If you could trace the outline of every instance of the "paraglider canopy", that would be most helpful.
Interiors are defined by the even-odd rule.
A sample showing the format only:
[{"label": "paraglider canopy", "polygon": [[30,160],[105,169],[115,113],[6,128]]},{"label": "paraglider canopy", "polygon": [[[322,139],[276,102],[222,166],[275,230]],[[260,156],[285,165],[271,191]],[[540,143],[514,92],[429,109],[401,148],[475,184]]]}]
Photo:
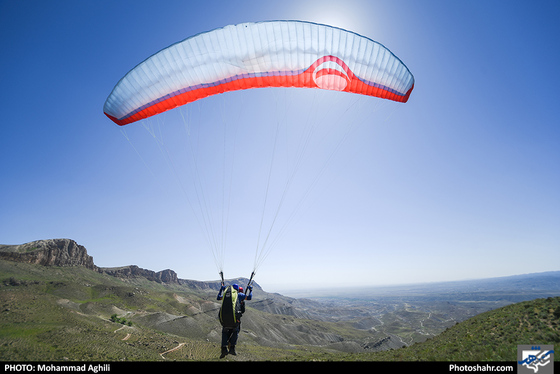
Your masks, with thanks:
[{"label": "paraglider canopy", "polygon": [[163,112],[208,96],[230,91],[262,87],[291,87],[314,88],[349,92],[378,97],[399,102],[407,102],[414,86],[414,78],[408,69],[397,57],[381,44],[352,32],[330,26],[298,21],[269,21],[265,22],[232,25],[196,35],[172,45],[153,55],[138,65],[119,81],[105,102],[104,113],[118,125],[125,125]]}]

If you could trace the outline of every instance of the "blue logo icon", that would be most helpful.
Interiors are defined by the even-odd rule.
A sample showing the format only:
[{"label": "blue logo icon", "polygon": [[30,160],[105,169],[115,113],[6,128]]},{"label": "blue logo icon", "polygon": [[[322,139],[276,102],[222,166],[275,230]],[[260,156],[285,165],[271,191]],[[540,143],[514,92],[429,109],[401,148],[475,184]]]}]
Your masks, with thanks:
[{"label": "blue logo icon", "polygon": [[537,374],[553,374],[554,370],[553,356],[554,352],[552,345],[544,345],[540,346],[534,345],[518,345],[518,373]]}]

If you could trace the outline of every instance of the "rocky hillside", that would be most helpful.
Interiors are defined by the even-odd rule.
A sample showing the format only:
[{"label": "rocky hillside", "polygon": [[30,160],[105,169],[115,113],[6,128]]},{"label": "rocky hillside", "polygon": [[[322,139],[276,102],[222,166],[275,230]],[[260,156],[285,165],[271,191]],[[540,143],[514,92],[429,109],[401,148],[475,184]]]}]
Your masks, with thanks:
[{"label": "rocky hillside", "polygon": [[86,248],[70,239],[49,239],[45,240],[39,240],[19,245],[0,245],[0,259],[4,260],[49,266],[81,266],[100,273],[107,274],[122,279],[144,278],[148,280],[160,283],[177,284],[186,285],[192,288],[201,290],[212,289],[218,290],[219,283],[215,282],[204,282],[193,280],[179,279],[175,271],[168,269],[156,272],[133,265],[118,267],[99,267],[95,265],[93,257],[88,254]]},{"label": "rocky hillside", "polygon": [[93,257],[88,255],[86,248],[69,239],[50,239],[48,240],[40,240],[18,245],[0,245],[0,259],[49,266],[82,266],[88,269],[95,270],[99,269],[94,265]]},{"label": "rocky hillside", "polygon": [[98,268],[99,272],[103,273],[120,278],[131,278],[142,277],[147,279],[151,281],[162,283],[179,283],[179,281],[176,273],[169,269],[157,272],[141,268],[135,265],[130,265],[130,266],[107,268]]}]

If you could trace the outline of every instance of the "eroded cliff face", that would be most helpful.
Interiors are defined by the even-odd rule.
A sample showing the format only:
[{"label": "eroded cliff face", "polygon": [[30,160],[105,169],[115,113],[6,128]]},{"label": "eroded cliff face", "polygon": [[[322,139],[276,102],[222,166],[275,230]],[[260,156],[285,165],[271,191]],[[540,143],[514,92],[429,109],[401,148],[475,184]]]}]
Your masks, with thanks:
[{"label": "eroded cliff face", "polygon": [[176,273],[172,270],[168,269],[157,272],[141,268],[135,265],[110,268],[105,268],[97,267],[94,263],[93,257],[88,254],[86,248],[70,239],[49,239],[35,241],[19,245],[0,245],[0,259],[19,262],[49,266],[82,266],[91,270],[121,278],[143,277],[149,280],[164,283],[178,283],[179,281]]},{"label": "eroded cliff face", "polygon": [[49,266],[82,266],[92,270],[97,270],[92,257],[88,255],[85,247],[78,244],[73,240],[69,239],[49,239],[35,241],[19,245],[0,245],[0,259]]},{"label": "eroded cliff face", "polygon": [[173,270],[167,269],[162,271],[156,272],[149,270],[141,268],[135,265],[131,265],[129,266],[118,267],[108,268],[99,268],[99,272],[103,273],[120,278],[129,278],[142,277],[147,279],[151,281],[155,281],[161,283],[178,283],[178,279],[177,275]]}]

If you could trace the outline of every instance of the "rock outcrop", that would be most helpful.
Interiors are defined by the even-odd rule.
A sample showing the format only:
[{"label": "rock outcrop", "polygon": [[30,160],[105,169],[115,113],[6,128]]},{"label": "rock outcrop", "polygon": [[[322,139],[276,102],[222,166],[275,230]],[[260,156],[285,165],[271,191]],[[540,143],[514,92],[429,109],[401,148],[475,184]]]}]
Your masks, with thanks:
[{"label": "rock outcrop", "polygon": [[92,270],[97,270],[92,257],[88,255],[85,247],[77,244],[74,240],[68,239],[50,239],[35,241],[19,245],[0,245],[0,259],[49,266],[82,266]]},{"label": "rock outcrop", "polygon": [[168,269],[157,272],[141,268],[135,265],[128,265],[130,266],[107,268],[99,268],[99,272],[107,274],[115,277],[122,278],[131,278],[142,277],[147,279],[153,281],[160,283],[179,283],[178,278],[176,273],[172,270]]}]

